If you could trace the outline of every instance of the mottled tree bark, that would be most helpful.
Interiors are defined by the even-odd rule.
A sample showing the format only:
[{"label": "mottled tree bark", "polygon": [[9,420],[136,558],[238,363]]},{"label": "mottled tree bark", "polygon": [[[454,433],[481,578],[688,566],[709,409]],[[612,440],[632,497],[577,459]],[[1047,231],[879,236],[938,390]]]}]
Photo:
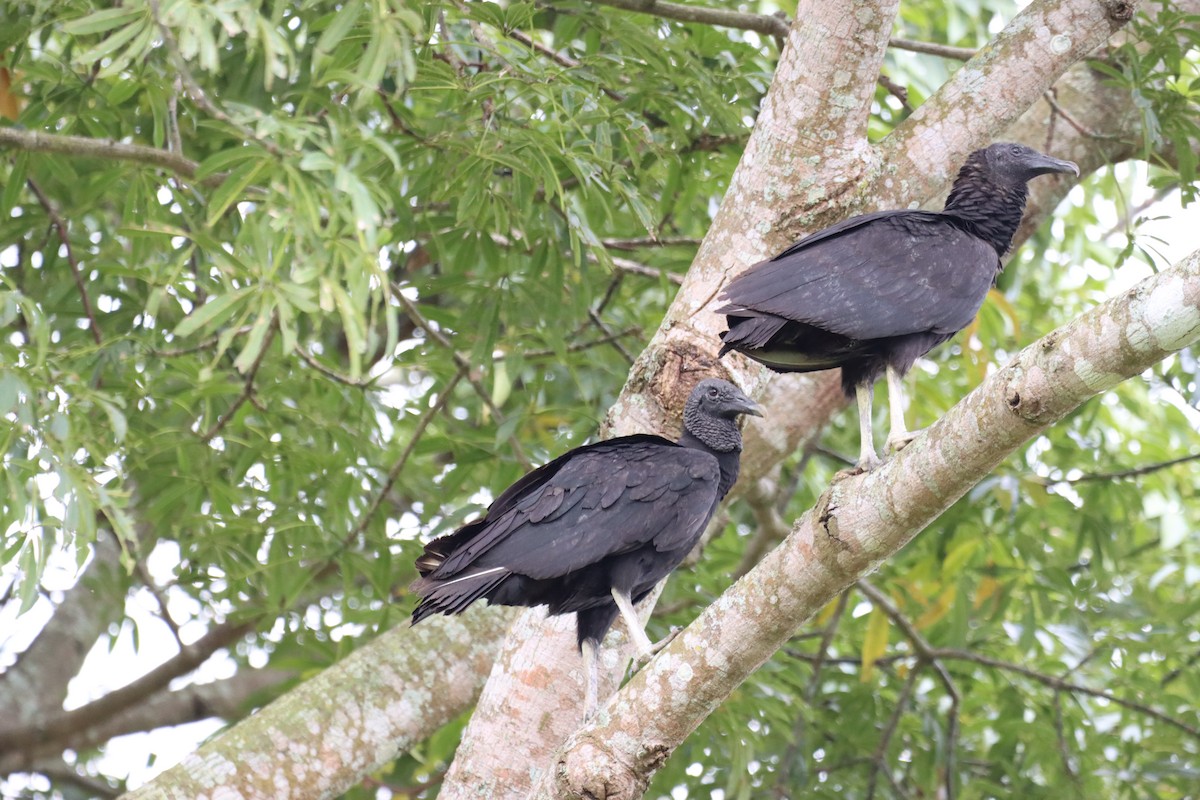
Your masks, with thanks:
[{"label": "mottled tree bark", "polygon": [[365,774],[396,757],[397,753],[421,740],[472,704],[497,653],[501,638],[489,633],[505,616],[479,608],[455,618],[443,618],[439,624],[394,628],[200,748],[197,752],[144,787],[124,795],[130,800],[190,800],[207,797],[272,800],[279,797],[332,798],[344,792]]}]

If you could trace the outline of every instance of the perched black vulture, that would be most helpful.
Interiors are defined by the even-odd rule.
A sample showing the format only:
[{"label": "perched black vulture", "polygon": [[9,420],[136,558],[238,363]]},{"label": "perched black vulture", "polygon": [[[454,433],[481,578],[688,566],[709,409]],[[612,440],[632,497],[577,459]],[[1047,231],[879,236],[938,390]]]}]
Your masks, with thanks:
[{"label": "perched black vulture", "polygon": [[548,605],[550,614],[576,613],[578,641],[587,673],[585,713],[589,718],[597,708],[598,679],[597,648],[619,613],[623,617],[632,639],[644,656],[655,651],[632,607],[679,565],[698,540],[719,503],[737,479],[742,440],[736,424],[739,414],[760,415],[756,405],[731,383],[706,378],[692,390],[683,413],[684,430],[677,443],[655,435],[630,435],[576,448],[531,472],[500,494],[483,517],[429,543],[415,564],[421,576],[411,587],[421,599],[413,614],[413,625],[434,613],[457,614],[481,597],[493,604],[524,606]]},{"label": "perched black vulture", "polygon": [[843,391],[857,398],[861,438],[859,468],[869,471],[880,463],[873,446],[871,411],[873,383],[887,371],[891,425],[887,448],[896,450],[911,438],[904,421],[902,377],[916,360],[970,324],[999,273],[1025,209],[1027,181],[1041,174],[1079,171],[1075,163],[1055,159],[1016,143],[997,143],[971,153],[957,176],[943,211],[891,210],[856,216],[806,237],[772,259],[753,266],[732,281],[721,296],[726,303],[715,311],[727,315],[729,330],[722,334],[721,356],[734,349],[778,372],[807,372],[841,367]]}]

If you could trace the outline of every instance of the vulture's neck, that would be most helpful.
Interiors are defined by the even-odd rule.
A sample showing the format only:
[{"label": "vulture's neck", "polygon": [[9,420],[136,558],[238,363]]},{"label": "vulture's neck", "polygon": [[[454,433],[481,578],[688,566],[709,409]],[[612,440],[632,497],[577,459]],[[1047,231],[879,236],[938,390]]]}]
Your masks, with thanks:
[{"label": "vulture's neck", "polygon": [[947,199],[943,213],[954,216],[968,223],[971,231],[992,245],[999,257],[1005,255],[1011,247],[1012,240],[1021,221],[1027,197],[1026,183],[1008,184],[994,183],[982,172],[979,165],[968,163],[961,170]]},{"label": "vulture's neck", "polygon": [[710,453],[717,458],[720,470],[719,488],[719,498],[723,498],[737,480],[740,467],[741,437],[735,426],[730,426],[732,430],[722,430],[717,442],[707,442],[706,439],[714,439],[710,434],[701,438],[686,427],[677,443],[683,446],[702,450]]}]

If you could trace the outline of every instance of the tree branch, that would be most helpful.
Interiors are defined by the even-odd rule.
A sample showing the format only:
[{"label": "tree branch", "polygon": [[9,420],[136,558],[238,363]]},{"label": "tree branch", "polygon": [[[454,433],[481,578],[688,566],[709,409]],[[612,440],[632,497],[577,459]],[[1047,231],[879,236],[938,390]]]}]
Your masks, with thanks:
[{"label": "tree branch", "polygon": [[199,666],[218,650],[229,645],[254,628],[251,622],[226,622],[212,627],[198,640],[182,650],[178,654],[140,678],[81,707],[52,717],[39,719],[35,724],[0,728],[0,757],[32,751],[42,744],[62,738],[75,731],[98,725],[135,704],[143,702],[155,692],[164,688],[175,678],[190,672]]},{"label": "tree branch", "polygon": [[[425,331],[430,338],[450,353],[454,362],[492,415],[498,426],[502,426],[506,417],[493,402],[491,395],[476,376],[468,359],[457,351],[451,341],[425,318],[415,303],[407,298],[399,286],[393,286],[393,295],[416,325]],[[534,468],[516,437],[509,435],[508,441],[515,458],[528,471]]]},{"label": "tree branch", "polygon": [[[597,720],[575,733],[530,798],[580,798],[588,795],[636,797],[672,750],[738,685],[779,648],[797,628],[846,587],[900,549],[1016,449],[1096,395],[1200,339],[1200,254],[1199,250],[1174,267],[1144,281],[1024,349],[1012,362],[995,373],[910,445],[876,471],[836,481],[794,527],[787,540],[712,605],[628,683]],[[1143,705],[1137,710],[1192,733],[1196,730]],[[1106,693],[1080,687],[1081,691],[1135,707]],[[1054,678],[1048,685],[1066,687],[1067,682]]]},{"label": "tree branch", "polygon": [[[675,3],[658,0],[592,0],[593,3],[682,22],[690,22],[750,31],[774,38],[786,37],[792,23],[781,13],[770,15],[741,12],[727,9]],[[889,47],[958,60],[967,60],[975,54],[973,49],[892,37],[889,42]]]},{"label": "tree branch", "polygon": [[[168,171],[182,178],[190,180],[195,178],[198,163],[175,153],[151,147],[107,140],[77,136],[50,134],[39,131],[0,126],[0,148],[11,148],[31,152],[60,154],[74,157],[93,158],[112,161],[127,161]],[[224,177],[219,175],[213,175],[201,181],[201,185],[210,186],[220,185]]]},{"label": "tree branch", "polygon": [[[959,691],[936,651],[911,622],[887,596],[866,579],[862,578],[856,582],[857,588],[899,628],[918,655],[918,666],[926,663],[934,669],[951,701],[948,717],[947,734],[947,752],[945,768],[945,800],[955,800],[955,755],[957,744]],[[913,674],[919,670],[914,667]]]},{"label": "tree branch", "polygon": [[97,602],[94,584],[119,565],[120,549],[113,535],[99,535],[93,545],[93,555],[74,586],[69,589],[49,620],[31,644],[3,674],[0,683],[0,729],[6,724],[22,728],[35,726],[38,719],[61,711],[70,681],[74,678],[97,638],[113,620],[120,618],[121,608],[118,604],[109,605]]},{"label": "tree branch", "polygon": [[39,771],[40,760],[60,755],[64,749],[81,750],[96,746],[114,737],[216,717],[233,720],[244,711],[245,704],[256,694],[279,684],[290,677],[290,673],[275,670],[243,668],[230,678],[203,684],[193,684],[178,690],[157,692],[111,717],[89,727],[72,729],[59,738],[46,742],[31,750],[6,754],[0,758],[0,774],[16,771]]},{"label": "tree branch", "polygon": [[779,16],[740,12],[719,8],[687,5],[659,0],[592,0],[593,3],[678,21],[690,22],[751,31],[770,37],[781,38],[787,36],[791,27],[790,21],[783,15]]},{"label": "tree branch", "polygon": [[63,246],[81,302],[84,313],[89,322],[90,330],[95,343],[101,346],[102,338],[89,295],[80,270],[79,264],[70,241],[67,225],[48,197],[31,177],[25,182],[36,196],[46,213],[52,225],[56,230],[60,241]]},{"label": "tree branch", "polygon": [[1038,482],[1048,486],[1102,481],[1107,482],[1142,476],[1183,464],[1200,460],[1200,453],[1196,453],[1185,456],[1128,469],[1105,473],[1086,473],[1074,478],[1054,479],[1037,478]]},{"label": "tree branch", "polygon": [[[454,718],[474,700],[497,653],[504,622],[512,617],[512,609],[474,608],[461,616],[433,618],[416,627],[401,625],[380,636],[243,721],[143,787],[124,796],[128,800],[160,800],[167,791],[172,798],[211,796],[216,775],[224,793],[248,800],[271,800],[282,797],[336,798],[374,770]],[[288,742],[292,756],[281,760],[279,742]]]},{"label": "tree branch", "polygon": [[242,391],[230,406],[200,438],[202,442],[208,443],[225,427],[245,402],[250,399],[254,389],[254,381],[274,338],[277,331],[277,320],[272,319],[269,329],[261,346],[260,351],[246,373]]}]

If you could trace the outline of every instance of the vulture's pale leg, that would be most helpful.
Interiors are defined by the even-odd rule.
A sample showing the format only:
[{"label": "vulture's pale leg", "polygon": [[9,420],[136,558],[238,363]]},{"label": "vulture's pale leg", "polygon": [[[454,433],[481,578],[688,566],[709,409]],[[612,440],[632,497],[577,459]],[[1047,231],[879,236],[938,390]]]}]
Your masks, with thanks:
[{"label": "vulture's pale leg", "polygon": [[637,616],[630,597],[614,588],[611,592],[628,632],[630,640],[637,648],[641,657],[646,660],[656,652],[656,648],[646,634],[644,629]]},{"label": "vulture's pale leg", "polygon": [[905,416],[905,393],[902,376],[892,367],[887,366],[887,377],[891,426],[885,445],[885,452],[898,452],[910,443],[920,431],[908,431]]},{"label": "vulture's pale leg", "polygon": [[855,389],[860,427],[860,454],[856,469],[863,472],[870,471],[881,465],[882,462],[876,453],[873,442],[872,407],[873,386],[870,382],[858,383]]},{"label": "vulture's pale leg", "polygon": [[581,643],[581,650],[583,658],[585,674],[585,693],[584,722],[589,721],[596,715],[598,708],[599,675],[598,644],[595,640],[588,638]]}]

